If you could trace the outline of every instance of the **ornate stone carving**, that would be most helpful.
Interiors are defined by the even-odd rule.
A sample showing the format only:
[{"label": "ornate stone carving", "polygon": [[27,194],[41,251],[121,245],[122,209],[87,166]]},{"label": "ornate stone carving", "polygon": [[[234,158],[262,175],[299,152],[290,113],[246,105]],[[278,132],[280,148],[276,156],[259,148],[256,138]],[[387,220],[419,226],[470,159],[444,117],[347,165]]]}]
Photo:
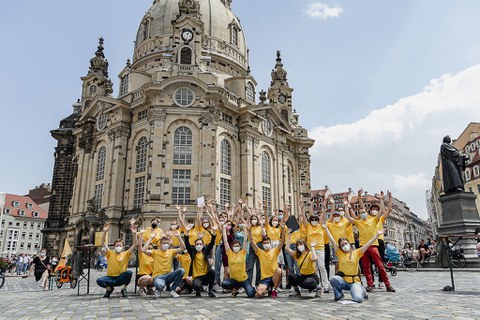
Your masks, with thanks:
[{"label": "ornate stone carving", "polygon": [[180,15],[185,14],[190,14],[195,15],[199,13],[199,3],[195,0],[183,0],[179,2],[179,7]]},{"label": "ornate stone carving", "polygon": [[159,106],[155,106],[149,110],[148,117],[151,123],[155,125],[156,127],[160,127],[164,125],[167,115],[166,111],[162,108]]}]

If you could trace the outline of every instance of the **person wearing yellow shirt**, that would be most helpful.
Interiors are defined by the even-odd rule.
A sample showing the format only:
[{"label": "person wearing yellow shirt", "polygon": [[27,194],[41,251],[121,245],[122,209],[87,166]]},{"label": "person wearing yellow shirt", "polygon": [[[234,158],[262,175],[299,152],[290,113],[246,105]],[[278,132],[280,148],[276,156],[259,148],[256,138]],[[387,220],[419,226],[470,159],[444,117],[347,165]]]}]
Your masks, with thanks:
[{"label": "person wearing yellow shirt", "polygon": [[[349,231],[353,231],[352,224],[345,216],[344,208],[338,208],[338,210],[334,211],[327,223],[327,225],[336,243],[339,239],[344,237],[349,238],[350,243],[354,243],[353,234],[351,240],[350,237]],[[339,270],[338,269],[338,259],[334,254],[332,260],[335,266],[335,271]],[[348,202],[347,200],[345,205],[347,206]],[[325,235],[326,237],[326,232]],[[330,246],[329,249],[330,251]]]},{"label": "person wearing yellow shirt", "polygon": [[161,219],[159,218],[154,218],[151,222],[151,226],[146,228],[144,232],[142,234],[144,243],[145,242],[149,239],[151,233],[153,232],[158,236],[152,240],[151,244],[155,246],[159,246],[160,239],[164,236],[163,231],[159,226],[160,226]]},{"label": "person wearing yellow shirt", "polygon": [[[222,240],[222,236],[220,230],[217,229],[216,233],[215,250],[215,282],[214,289],[212,290],[216,291],[220,289],[221,279],[220,281],[221,276],[222,260],[222,254],[224,250],[224,248]],[[219,216],[218,220],[219,228],[223,227],[227,219],[227,214],[223,212]],[[224,269],[224,276],[225,274],[225,267]]]},{"label": "person wearing yellow shirt", "polygon": [[360,249],[353,249],[348,239],[344,237],[340,238],[337,243],[330,232],[328,226],[325,224],[325,229],[332,245],[334,252],[337,256],[339,261],[339,269],[335,276],[329,279],[334,291],[334,300],[338,301],[344,297],[343,290],[349,290],[353,301],[357,302],[361,302],[368,299],[368,295],[362,285],[358,274],[359,263],[360,259],[377,239],[379,235],[383,234],[384,230],[378,230],[371,239],[364,244]]},{"label": "person wearing yellow shirt", "polygon": [[[268,294],[275,300],[278,296],[277,288],[280,284],[282,277],[282,271],[278,265],[278,257],[284,244],[284,230],[282,227],[281,240],[277,247],[272,248],[272,241],[266,235],[262,240],[262,249],[253,241],[251,241],[251,246],[258,257],[260,262],[261,277],[260,282],[257,288],[255,297],[260,298]],[[249,228],[249,238],[252,239],[252,228]]]},{"label": "person wearing yellow shirt", "polygon": [[256,273],[255,286],[258,286],[260,282],[260,277],[261,273],[260,268],[260,262],[257,255],[256,255],[251,243],[256,243],[257,247],[262,247],[262,227],[260,223],[259,217],[255,214],[251,214],[251,215],[246,223],[251,225],[249,232],[251,232],[250,241],[250,245],[247,259],[247,263],[246,265],[249,282],[253,285],[253,272],[255,267]]},{"label": "person wearing yellow shirt", "polygon": [[[142,251],[143,243],[143,237],[141,233],[137,233],[137,238],[138,245],[137,250],[138,250],[139,266],[136,281],[139,288],[138,295],[153,294],[153,280],[152,276],[153,272],[153,258]],[[149,245],[149,250],[153,250],[153,245]]]},{"label": "person wearing yellow shirt", "polygon": [[[364,246],[369,240],[374,237],[377,231],[379,222],[383,223],[385,216],[378,217],[375,206],[371,206],[374,208],[369,214],[366,212],[362,197],[363,189],[358,190],[358,196],[360,207],[360,219],[358,220],[353,219],[349,214],[346,218],[355,224],[359,232],[359,243],[360,247]],[[377,267],[388,292],[395,292],[395,289],[391,285],[384,265],[378,250],[378,242],[376,237],[375,240],[371,246],[366,250],[361,260],[362,268],[364,274],[367,281],[367,286],[366,288],[367,292],[371,292],[374,287],[374,282],[371,270],[371,263],[373,262]]]},{"label": "person wearing yellow shirt", "polygon": [[[200,291],[204,285],[208,285],[208,296],[213,298],[217,296],[213,292],[215,273],[212,269],[208,259],[215,243],[216,235],[214,234],[210,234],[212,240],[210,242],[208,246],[205,246],[203,239],[201,237],[194,240],[194,246],[190,245],[191,241],[187,234],[185,244],[191,258],[191,266],[189,271],[189,275],[193,281],[192,285],[197,297],[201,297]],[[215,224],[212,228],[215,233],[218,228]]]},{"label": "person wearing yellow shirt", "polygon": [[185,271],[185,273],[182,279],[182,280],[176,289],[176,292],[180,294],[183,290],[187,290],[188,293],[192,293],[193,290],[191,284],[192,286],[192,279],[193,278],[189,277],[189,272],[191,264],[191,258],[187,250],[185,249],[182,253],[177,255],[176,259],[180,265]]},{"label": "person wearing yellow shirt", "polygon": [[156,233],[151,233],[149,240],[145,244],[142,249],[142,252],[153,257],[154,263],[153,273],[152,277],[154,281],[154,285],[156,289],[154,297],[159,298],[166,286],[171,286],[170,295],[174,298],[178,298],[179,296],[175,289],[178,287],[185,273],[185,270],[181,268],[172,271],[172,265],[174,257],[185,249],[185,245],[182,238],[179,236],[180,247],[176,249],[170,249],[170,238],[163,236],[160,242],[160,248],[157,250],[148,250],[151,241],[156,237]]},{"label": "person wearing yellow shirt", "polygon": [[[114,287],[123,286],[121,293],[123,297],[127,297],[127,287],[131,280],[132,276],[132,271],[127,269],[130,256],[136,246],[137,238],[133,236],[134,240],[132,245],[128,250],[124,251],[124,246],[123,242],[120,238],[114,242],[115,250],[110,250],[107,243],[106,236],[109,229],[109,223],[106,223],[103,228],[103,234],[102,238],[103,248],[106,252],[106,257],[108,261],[107,275],[97,279],[97,284],[101,287],[105,288],[106,292],[103,298],[109,298],[114,290]],[[135,219],[132,218],[130,221],[132,234],[136,234]]]},{"label": "person wearing yellow shirt", "polygon": [[316,273],[316,264],[317,256],[315,248],[315,243],[310,243],[311,251],[306,245],[305,240],[299,238],[296,242],[296,247],[295,251],[290,249],[291,239],[291,235],[287,235],[286,250],[287,254],[293,258],[298,266],[299,269],[297,273],[290,273],[288,277],[290,285],[294,287],[296,297],[301,295],[299,287],[302,288],[307,289],[311,292],[316,289],[319,284],[319,279]]},{"label": "person wearing yellow shirt", "polygon": [[[246,258],[247,253],[245,249],[247,247],[248,239],[247,235],[244,237],[243,250],[241,246],[240,242],[236,239],[231,242],[231,248],[228,240],[227,231],[227,225],[224,225],[222,229],[224,247],[228,258],[229,272],[229,278],[224,278],[224,280],[221,284],[222,288],[227,290],[231,290],[232,292],[231,296],[234,297],[238,295],[238,288],[244,288],[247,295],[250,298],[254,297],[256,292],[248,280],[248,276],[246,272]],[[244,228],[245,235],[247,231],[246,225]]]}]

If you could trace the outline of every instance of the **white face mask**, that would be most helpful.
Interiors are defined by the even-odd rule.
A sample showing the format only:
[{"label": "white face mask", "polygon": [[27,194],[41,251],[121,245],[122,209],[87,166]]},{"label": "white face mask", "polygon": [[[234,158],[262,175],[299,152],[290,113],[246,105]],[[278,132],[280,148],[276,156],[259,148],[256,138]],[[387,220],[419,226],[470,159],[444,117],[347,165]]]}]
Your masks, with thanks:
[{"label": "white face mask", "polygon": [[303,245],[299,245],[297,248],[299,252],[304,252],[305,250],[305,246]]},{"label": "white face mask", "polygon": [[270,250],[271,248],[271,244],[269,243],[267,243],[263,245],[264,250]]},{"label": "white face mask", "polygon": [[377,210],[372,210],[371,212],[373,216],[377,216],[378,212]]},{"label": "white face mask", "polygon": [[196,245],[195,248],[198,252],[202,251],[203,247],[202,245]]},{"label": "white face mask", "polygon": [[174,230],[175,230],[179,227],[176,225],[171,225],[171,229]]},{"label": "white face mask", "polygon": [[208,228],[210,226],[209,222],[204,222],[203,225],[204,228]]},{"label": "white face mask", "polygon": [[272,221],[272,226],[274,227],[278,226],[278,221]]},{"label": "white face mask", "polygon": [[251,221],[252,225],[255,225],[253,226],[257,225],[258,221],[259,220],[254,219],[252,220]]},{"label": "white face mask", "polygon": [[318,225],[318,221],[312,221],[311,224],[313,226],[317,226]]},{"label": "white face mask", "polygon": [[187,228],[192,229],[194,226],[194,224],[187,224]]},{"label": "white face mask", "polygon": [[44,257],[46,256],[46,253],[45,252],[41,252],[40,251],[39,256]]},{"label": "white face mask", "polygon": [[168,244],[162,244],[162,250],[166,251],[167,250],[169,249],[170,245]]},{"label": "white face mask", "polygon": [[350,249],[350,244],[345,244],[344,245],[343,244],[341,248],[344,252],[348,252]]},{"label": "white face mask", "polygon": [[360,216],[361,219],[363,220],[367,219],[367,214],[365,213],[361,213]]},{"label": "white face mask", "polygon": [[121,253],[123,250],[123,246],[117,246],[116,245],[115,250],[117,253]]},{"label": "white face mask", "polygon": [[281,220],[283,219],[283,215],[278,215],[278,219]]},{"label": "white face mask", "polygon": [[338,223],[340,221],[340,217],[334,217],[333,220],[334,222]]},{"label": "white face mask", "polygon": [[238,246],[234,246],[233,249],[234,252],[237,253],[242,249]]}]

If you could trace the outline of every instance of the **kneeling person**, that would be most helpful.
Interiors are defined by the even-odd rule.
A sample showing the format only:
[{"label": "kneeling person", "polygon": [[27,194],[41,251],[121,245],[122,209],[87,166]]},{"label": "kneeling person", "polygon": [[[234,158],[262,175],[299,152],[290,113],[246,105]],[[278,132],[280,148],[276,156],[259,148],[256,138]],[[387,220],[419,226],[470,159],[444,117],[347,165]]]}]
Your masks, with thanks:
[{"label": "kneeling person", "polygon": [[175,289],[177,288],[180,283],[185,272],[181,267],[172,272],[172,266],[173,260],[178,253],[182,252],[185,248],[185,244],[183,240],[177,232],[178,238],[180,242],[180,247],[176,249],[170,249],[170,238],[166,237],[162,237],[160,241],[160,250],[148,250],[151,241],[156,237],[156,233],[152,233],[142,249],[143,252],[148,255],[153,257],[153,283],[156,289],[155,294],[156,298],[160,297],[163,290],[166,286],[170,285],[170,295],[175,298],[179,297]]},{"label": "kneeling person", "polygon": [[311,243],[311,250],[306,248],[304,239],[298,239],[296,243],[296,250],[294,251],[290,249],[290,235],[288,235],[286,245],[285,247],[288,254],[295,259],[299,269],[299,274],[290,273],[288,277],[289,282],[294,288],[295,292],[295,296],[300,296],[300,288],[308,289],[311,292],[316,289],[319,284],[319,279],[316,273],[315,265],[317,257],[315,249],[315,243]]},{"label": "kneeling person", "polygon": [[[103,298],[109,298],[115,287],[122,286],[121,292],[123,297],[127,297],[127,287],[131,280],[132,276],[132,270],[127,270],[129,259],[136,245],[137,238],[134,236],[134,242],[130,248],[126,251],[124,251],[123,241],[119,239],[114,242],[115,250],[110,250],[106,241],[106,234],[110,228],[108,223],[103,226],[103,234],[102,238],[103,248],[106,252],[106,257],[108,261],[107,275],[97,279],[97,284],[101,287],[106,288],[106,292]],[[134,226],[135,220],[131,219],[131,229],[133,234],[137,233]]]}]

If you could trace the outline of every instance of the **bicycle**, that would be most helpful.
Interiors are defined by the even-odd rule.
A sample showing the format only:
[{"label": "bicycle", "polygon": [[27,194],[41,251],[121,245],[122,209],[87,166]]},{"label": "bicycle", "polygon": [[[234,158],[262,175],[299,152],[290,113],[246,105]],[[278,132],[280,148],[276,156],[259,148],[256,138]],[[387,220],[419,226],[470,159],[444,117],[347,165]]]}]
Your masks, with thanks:
[{"label": "bicycle", "polygon": [[404,270],[404,271],[408,271],[408,270],[413,268],[416,270],[417,270],[419,266],[418,263],[413,257],[409,256],[406,252],[402,251],[401,257],[399,262],[398,264],[398,268],[400,268]]},{"label": "bicycle", "polygon": [[455,245],[458,241],[456,243],[451,246],[449,246],[450,255],[452,267],[457,268],[462,268],[466,266],[466,259],[464,255],[464,251],[460,244],[459,249],[454,247]]}]

